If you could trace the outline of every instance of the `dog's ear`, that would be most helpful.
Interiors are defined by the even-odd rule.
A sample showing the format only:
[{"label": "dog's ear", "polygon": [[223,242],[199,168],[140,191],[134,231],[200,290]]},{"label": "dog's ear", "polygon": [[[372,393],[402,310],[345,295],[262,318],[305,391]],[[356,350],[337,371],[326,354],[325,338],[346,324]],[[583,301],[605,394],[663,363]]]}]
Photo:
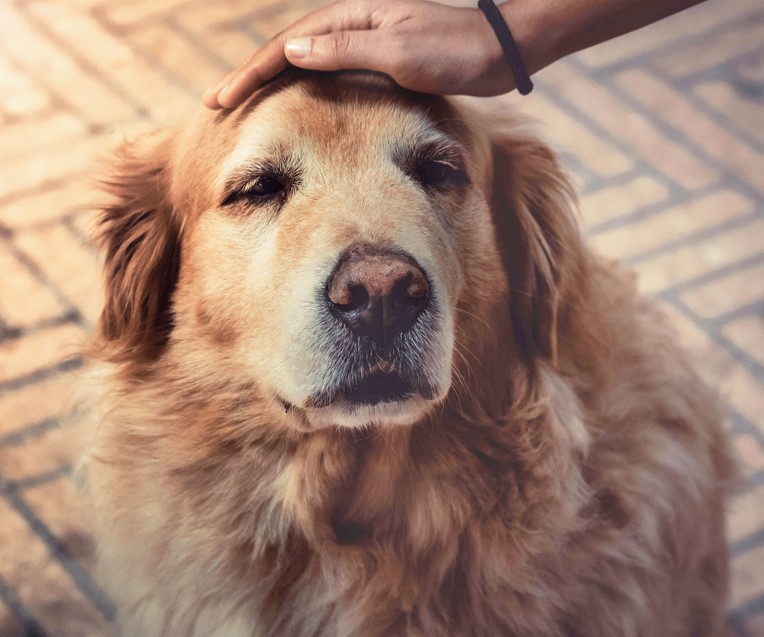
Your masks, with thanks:
[{"label": "dog's ear", "polygon": [[558,332],[571,303],[575,303],[575,286],[583,280],[581,273],[583,246],[575,216],[572,189],[564,175],[553,152],[537,138],[520,134],[506,136],[493,140],[493,161],[492,206],[498,241],[510,288],[510,309],[517,352],[529,362],[539,355],[557,363]]},{"label": "dog's ear", "polygon": [[180,239],[179,220],[169,200],[169,138],[161,134],[154,134],[122,145],[116,152],[110,173],[102,182],[104,188],[112,197],[111,202],[104,206],[98,220],[97,240],[104,256],[105,302],[99,323],[100,340],[107,358],[114,361],[144,362],[155,359],[161,351],[172,329],[171,297],[177,281],[180,263]]}]

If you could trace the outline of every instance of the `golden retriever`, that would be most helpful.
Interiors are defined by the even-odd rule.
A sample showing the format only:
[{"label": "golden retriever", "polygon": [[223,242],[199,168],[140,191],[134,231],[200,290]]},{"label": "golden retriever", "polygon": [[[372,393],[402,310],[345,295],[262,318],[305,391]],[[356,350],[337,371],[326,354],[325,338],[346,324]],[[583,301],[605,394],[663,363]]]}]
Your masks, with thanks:
[{"label": "golden retriever", "polygon": [[114,198],[101,211],[99,240],[105,256],[106,301],[94,347],[94,413],[85,466],[98,540],[101,578],[116,602],[125,637],[384,637],[388,636],[681,637],[715,636],[723,625],[727,570],[722,499],[733,467],[713,396],[690,368],[667,321],[653,303],[637,294],[633,280],[591,254],[577,230],[569,187],[553,153],[511,113],[487,118],[465,102],[411,93],[374,74],[290,72],[265,87],[235,112],[203,113],[181,128],[122,146],[107,185]]}]

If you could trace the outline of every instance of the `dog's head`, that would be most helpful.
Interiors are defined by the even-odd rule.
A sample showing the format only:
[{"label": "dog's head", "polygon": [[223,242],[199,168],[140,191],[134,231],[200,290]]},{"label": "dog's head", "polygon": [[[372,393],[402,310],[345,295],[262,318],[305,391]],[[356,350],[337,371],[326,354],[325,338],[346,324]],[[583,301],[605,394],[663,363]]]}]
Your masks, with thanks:
[{"label": "dog's head", "polygon": [[492,383],[500,368],[555,357],[557,331],[566,289],[575,278],[576,228],[568,208],[567,189],[552,153],[514,126],[483,120],[449,100],[405,92],[383,78],[364,74],[315,75],[293,72],[264,88],[237,112],[205,113],[177,133],[163,134],[122,147],[108,188],[117,196],[101,217],[100,240],[106,256],[106,305],[100,322],[100,340],[108,357],[133,373],[146,375],[171,360],[199,383],[210,377],[254,387],[263,399],[312,427],[328,425],[409,424],[419,420],[452,391],[470,394],[470,385]]}]

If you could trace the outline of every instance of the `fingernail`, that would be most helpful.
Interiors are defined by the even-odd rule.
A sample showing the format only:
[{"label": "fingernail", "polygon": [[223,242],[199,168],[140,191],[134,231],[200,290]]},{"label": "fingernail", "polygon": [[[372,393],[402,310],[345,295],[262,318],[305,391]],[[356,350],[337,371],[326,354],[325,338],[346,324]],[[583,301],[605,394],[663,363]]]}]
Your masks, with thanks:
[{"label": "fingernail", "polygon": [[205,91],[205,95],[210,94],[217,94],[221,89],[221,88],[225,86],[227,82],[224,80],[227,78],[223,78],[211,86]]},{"label": "fingernail", "polygon": [[229,84],[223,87],[220,91],[217,96],[217,101],[223,108],[227,108],[232,105],[227,101],[230,94],[231,85]]},{"label": "fingernail", "polygon": [[285,50],[289,55],[289,56],[297,59],[306,57],[310,54],[312,46],[312,38],[298,38],[287,41],[285,45]]}]

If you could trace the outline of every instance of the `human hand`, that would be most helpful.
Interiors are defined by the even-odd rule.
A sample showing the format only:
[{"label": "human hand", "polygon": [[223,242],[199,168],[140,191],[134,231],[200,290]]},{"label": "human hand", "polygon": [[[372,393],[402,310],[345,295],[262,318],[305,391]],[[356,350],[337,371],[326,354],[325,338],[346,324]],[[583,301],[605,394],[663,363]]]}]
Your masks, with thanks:
[{"label": "human hand", "polygon": [[[452,7],[432,2],[413,0],[341,0],[306,16],[273,38],[245,62],[229,73],[203,96],[204,104],[213,109],[236,107],[248,98],[254,90],[286,68],[288,64],[313,70],[366,69],[387,73],[400,85],[415,91],[440,94],[465,94],[487,96],[503,94],[515,88],[511,73],[504,60],[500,46],[487,20],[478,9]],[[525,40],[523,32],[512,29],[521,49]]]}]

